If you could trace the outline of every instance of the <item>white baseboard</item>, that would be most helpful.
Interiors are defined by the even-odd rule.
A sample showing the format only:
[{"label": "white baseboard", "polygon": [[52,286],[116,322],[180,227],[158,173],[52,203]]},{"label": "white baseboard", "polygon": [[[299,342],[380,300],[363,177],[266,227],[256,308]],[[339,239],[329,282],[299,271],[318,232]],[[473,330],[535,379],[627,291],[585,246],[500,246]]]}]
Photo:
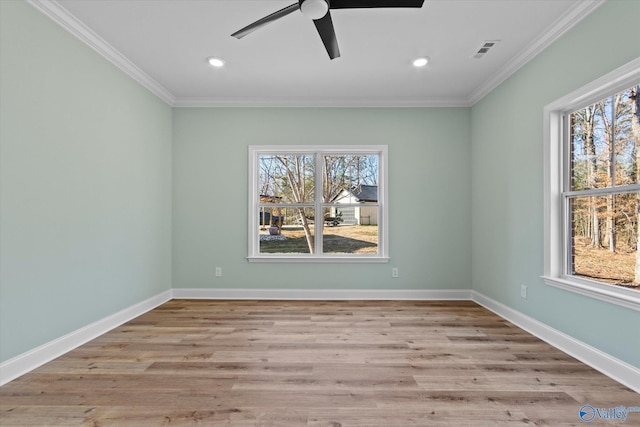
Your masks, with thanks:
[{"label": "white baseboard", "polygon": [[173,288],[173,298],[178,299],[241,299],[264,300],[467,300],[471,299],[471,291],[467,289],[453,290],[414,290],[410,289],[400,290],[389,290],[319,289],[312,290],[296,289],[261,289],[249,288],[187,289]]},{"label": "white baseboard", "polygon": [[597,370],[618,382],[640,393],[640,369],[614,357],[551,327],[509,307],[472,290],[472,300],[526,331],[564,352]]},{"label": "white baseboard", "polygon": [[0,364],[0,386],[5,384],[68,352],[89,341],[140,315],[145,313],[171,299],[171,289],[88,325],[12,358]]},{"label": "white baseboard", "polygon": [[174,288],[47,343],[19,355],[0,364],[0,386],[107,332],[112,329],[172,299],[230,299],[309,300],[472,300],[537,337],[635,391],[640,393],[640,369],[605,353],[551,327],[473,290],[340,290],[260,289],[186,289]]}]

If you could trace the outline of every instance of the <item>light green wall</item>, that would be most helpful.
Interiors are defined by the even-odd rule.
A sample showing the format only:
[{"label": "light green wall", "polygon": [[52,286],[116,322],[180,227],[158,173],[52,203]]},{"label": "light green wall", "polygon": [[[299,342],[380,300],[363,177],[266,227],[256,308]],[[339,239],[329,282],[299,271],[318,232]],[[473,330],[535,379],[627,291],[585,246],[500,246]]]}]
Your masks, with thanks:
[{"label": "light green wall", "polygon": [[[540,278],[543,273],[543,107],[558,98],[640,56],[640,39],[637,18],[640,14],[640,1],[613,0],[606,3],[472,108],[472,265],[473,289],[640,368],[640,316],[638,312],[546,286]],[[528,299],[520,299],[520,284],[528,286]]]},{"label": "light green wall", "polygon": [[[221,288],[376,289],[470,289],[470,112],[468,108],[440,109],[232,108],[181,109],[174,110],[174,264],[173,287],[178,288]],[[390,254],[390,264],[250,264],[247,260],[247,146],[254,144],[389,144]],[[399,267],[400,278],[391,279],[391,266]],[[223,267],[223,277],[214,277],[215,266]]]},{"label": "light green wall", "polygon": [[171,288],[171,109],[103,58],[28,4],[16,1],[0,1],[0,210],[0,357],[3,361]]},{"label": "light green wall", "polygon": [[[25,2],[0,1],[0,212],[0,360],[5,360],[173,287],[180,288],[424,289],[474,289],[636,366],[640,366],[640,339],[636,312],[545,286],[539,277],[542,273],[542,106],[640,55],[635,19],[640,13],[640,2],[611,0],[471,109],[274,109],[226,108],[173,109],[167,106]],[[391,262],[387,264],[249,264],[246,260],[247,148],[248,144],[389,144]],[[519,298],[520,283],[529,286],[529,299]],[[399,279],[389,277],[392,265],[400,268]],[[223,267],[224,277],[214,278],[215,266]]]}]

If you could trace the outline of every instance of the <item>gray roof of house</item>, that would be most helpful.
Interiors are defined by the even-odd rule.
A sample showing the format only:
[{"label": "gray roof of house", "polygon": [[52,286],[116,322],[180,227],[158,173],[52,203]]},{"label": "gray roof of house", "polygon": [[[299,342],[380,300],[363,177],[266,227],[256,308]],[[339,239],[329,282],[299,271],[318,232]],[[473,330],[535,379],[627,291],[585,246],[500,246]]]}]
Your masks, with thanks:
[{"label": "gray roof of house", "polygon": [[359,201],[366,202],[378,202],[378,185],[360,185],[358,186],[354,186],[350,191]]}]

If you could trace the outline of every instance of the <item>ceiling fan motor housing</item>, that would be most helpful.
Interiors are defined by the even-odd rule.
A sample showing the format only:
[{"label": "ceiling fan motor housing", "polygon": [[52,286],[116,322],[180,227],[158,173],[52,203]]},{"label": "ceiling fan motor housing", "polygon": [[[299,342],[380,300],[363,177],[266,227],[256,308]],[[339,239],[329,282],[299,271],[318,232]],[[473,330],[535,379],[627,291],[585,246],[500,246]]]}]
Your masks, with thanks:
[{"label": "ceiling fan motor housing", "polygon": [[328,0],[299,0],[299,4],[300,10],[303,14],[311,19],[316,20],[320,19],[326,15],[329,10],[330,6]]}]

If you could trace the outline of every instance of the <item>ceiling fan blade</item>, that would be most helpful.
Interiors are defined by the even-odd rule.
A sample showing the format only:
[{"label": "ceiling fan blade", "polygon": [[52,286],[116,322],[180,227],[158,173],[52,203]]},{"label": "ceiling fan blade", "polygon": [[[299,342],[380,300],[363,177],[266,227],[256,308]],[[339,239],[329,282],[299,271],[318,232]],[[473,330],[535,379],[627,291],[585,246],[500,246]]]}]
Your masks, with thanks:
[{"label": "ceiling fan blade", "polygon": [[333,9],[358,8],[394,8],[403,7],[420,8],[423,6],[424,0],[330,0],[330,8]]},{"label": "ceiling fan blade", "polygon": [[314,23],[319,34],[322,40],[329,55],[330,59],[334,59],[340,57],[340,53],[332,20],[330,12],[327,12],[325,16],[317,20],[314,20]]},{"label": "ceiling fan blade", "polygon": [[295,3],[269,15],[243,28],[236,32],[230,35],[238,39],[239,39],[266,25],[287,15],[295,11],[299,10],[299,3]]}]

